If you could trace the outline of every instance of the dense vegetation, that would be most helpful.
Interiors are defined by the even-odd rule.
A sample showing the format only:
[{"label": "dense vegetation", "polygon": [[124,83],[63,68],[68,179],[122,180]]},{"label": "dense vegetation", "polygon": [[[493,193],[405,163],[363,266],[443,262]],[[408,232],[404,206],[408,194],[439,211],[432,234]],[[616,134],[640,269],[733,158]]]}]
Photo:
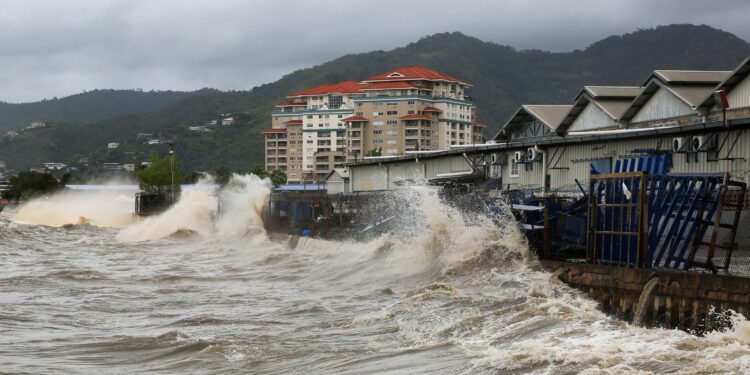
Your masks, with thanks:
[{"label": "dense vegetation", "polygon": [[[65,181],[59,181],[53,176],[49,174],[43,174],[35,172],[22,172],[17,175],[11,177],[9,181],[11,185],[11,189],[4,192],[2,197],[11,201],[26,200],[41,195],[56,191],[65,185]],[[67,179],[68,175],[62,179]]]},{"label": "dense vegetation", "polygon": [[[315,67],[296,71],[273,83],[260,86],[249,91],[233,92],[204,91],[150,112],[119,117],[86,124],[66,124],[66,118],[49,118],[61,123],[54,127],[24,132],[13,140],[0,139],[0,158],[14,168],[24,168],[48,161],[72,163],[85,156],[92,165],[108,161],[131,162],[144,160],[151,151],[166,152],[166,146],[148,146],[135,138],[138,133],[151,133],[176,140],[179,154],[187,170],[213,170],[219,166],[225,166],[232,170],[246,170],[251,165],[263,162],[263,137],[258,131],[269,126],[272,106],[291,92],[317,85],[351,79],[357,80],[401,66],[422,65],[460,78],[475,84],[470,93],[474,98],[481,121],[488,125],[486,136],[491,136],[520,104],[568,103],[583,84],[639,85],[653,69],[732,69],[750,54],[750,45],[733,35],[707,26],[672,25],[606,38],[584,49],[566,53],[556,53],[534,50],[519,50],[455,33],[436,34],[394,50],[348,55]],[[222,113],[244,114],[244,118],[232,127],[218,127],[206,133],[189,132],[186,127],[200,125],[217,118]],[[116,151],[107,150],[106,143],[119,141],[124,145]]]},{"label": "dense vegetation", "polygon": [[178,187],[183,181],[185,177],[183,173],[180,160],[176,158],[166,157],[161,158],[156,154],[152,154],[149,159],[149,163],[146,167],[138,169],[135,174],[138,180],[140,189],[143,191],[156,194],[163,194],[171,190],[172,185]]}]

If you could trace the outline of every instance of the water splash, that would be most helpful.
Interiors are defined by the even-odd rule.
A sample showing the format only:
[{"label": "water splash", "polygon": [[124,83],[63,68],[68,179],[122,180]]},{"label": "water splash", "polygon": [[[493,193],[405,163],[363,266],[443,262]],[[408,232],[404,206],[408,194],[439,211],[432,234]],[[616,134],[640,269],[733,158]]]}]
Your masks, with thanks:
[{"label": "water splash", "polygon": [[35,198],[21,206],[13,217],[13,221],[24,224],[43,225],[57,227],[68,225],[89,224],[101,227],[123,228],[135,222],[133,215],[133,198],[122,192],[113,191],[85,192],[65,190],[47,196]]}]

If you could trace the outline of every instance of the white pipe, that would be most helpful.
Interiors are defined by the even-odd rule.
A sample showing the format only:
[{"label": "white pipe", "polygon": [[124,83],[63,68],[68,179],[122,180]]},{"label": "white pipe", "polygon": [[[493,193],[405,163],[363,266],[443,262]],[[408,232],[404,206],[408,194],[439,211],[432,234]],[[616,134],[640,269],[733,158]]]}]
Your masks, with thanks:
[{"label": "white pipe", "polygon": [[542,163],[543,163],[542,168],[542,176],[543,178],[542,183],[543,187],[545,187],[544,191],[546,192],[547,191],[546,186],[547,164],[547,155],[546,151],[542,150],[536,143],[534,146],[534,150],[539,153],[541,153],[543,158]]}]

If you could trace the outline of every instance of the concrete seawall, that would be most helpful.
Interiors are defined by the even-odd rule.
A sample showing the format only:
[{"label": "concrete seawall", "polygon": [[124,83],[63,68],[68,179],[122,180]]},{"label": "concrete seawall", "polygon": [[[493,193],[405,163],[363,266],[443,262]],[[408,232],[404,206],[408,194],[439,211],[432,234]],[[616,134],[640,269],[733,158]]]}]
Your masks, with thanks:
[{"label": "concrete seawall", "polygon": [[[592,298],[598,301],[605,312],[611,313],[625,320],[648,326],[658,326],[668,328],[679,328],[700,333],[729,324],[725,311],[731,310],[746,315],[750,308],[750,279],[741,277],[694,272],[683,272],[653,269],[626,268],[602,265],[541,260],[543,267],[551,271],[555,271],[561,281],[588,294]],[[636,316],[640,299],[640,316]],[[652,279],[650,290],[644,290]]]}]

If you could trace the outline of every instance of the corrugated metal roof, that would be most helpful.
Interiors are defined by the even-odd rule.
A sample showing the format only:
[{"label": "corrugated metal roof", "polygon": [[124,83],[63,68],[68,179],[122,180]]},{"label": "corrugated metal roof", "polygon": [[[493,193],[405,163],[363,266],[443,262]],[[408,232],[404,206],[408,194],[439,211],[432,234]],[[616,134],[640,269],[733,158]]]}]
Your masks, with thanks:
[{"label": "corrugated metal roof", "polygon": [[712,83],[717,84],[723,81],[731,75],[732,71],[710,71],[688,70],[655,70],[653,76],[657,77],[661,80],[668,83]]},{"label": "corrugated metal roof", "polygon": [[569,111],[572,107],[572,105],[524,105],[523,108],[529,113],[535,117],[540,121],[552,129],[556,127]]},{"label": "corrugated metal roof", "polygon": [[593,98],[608,97],[626,97],[633,98],[638,95],[642,88],[637,86],[584,86],[584,90],[586,90]]},{"label": "corrugated metal roof", "polygon": [[714,90],[715,86],[713,85],[703,85],[697,86],[689,85],[667,85],[666,87],[676,94],[680,98],[692,107],[696,107],[706,96],[711,94]]},{"label": "corrugated metal roof", "polygon": [[615,120],[618,120],[622,115],[629,107],[632,101],[633,97],[627,97],[626,99],[620,100],[596,100],[595,103],[600,106],[603,110]]}]

